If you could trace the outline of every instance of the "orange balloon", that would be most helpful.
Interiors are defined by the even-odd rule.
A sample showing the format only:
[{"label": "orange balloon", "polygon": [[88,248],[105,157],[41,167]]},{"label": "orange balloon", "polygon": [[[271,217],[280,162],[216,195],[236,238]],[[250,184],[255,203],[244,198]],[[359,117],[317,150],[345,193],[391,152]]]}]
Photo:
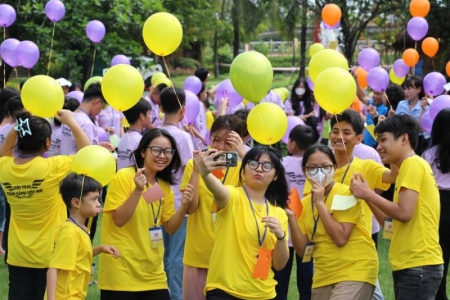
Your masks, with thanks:
[{"label": "orange balloon", "polygon": [[367,71],[360,67],[358,67],[355,72],[356,74],[358,83],[361,88],[364,89],[366,88],[368,84],[367,81],[367,77],[368,71]]},{"label": "orange balloon", "polygon": [[446,72],[449,77],[450,75],[450,60],[446,65]]},{"label": "orange balloon", "polygon": [[342,14],[341,9],[335,4],[331,3],[324,6],[322,10],[322,18],[325,23],[331,26],[333,26],[337,24],[341,18]]},{"label": "orange balloon", "polygon": [[424,39],[422,43],[422,49],[425,54],[431,58],[432,58],[435,56],[439,49],[439,45],[438,41],[434,38],[433,37],[429,37],[425,39]]},{"label": "orange balloon", "polygon": [[421,17],[425,18],[428,14],[430,10],[430,4],[428,0],[412,0],[410,4],[410,12],[413,17]]},{"label": "orange balloon", "polygon": [[402,58],[406,65],[410,66],[408,67],[413,67],[417,64],[419,60],[419,56],[418,52],[415,49],[411,48],[407,48],[403,53]]}]

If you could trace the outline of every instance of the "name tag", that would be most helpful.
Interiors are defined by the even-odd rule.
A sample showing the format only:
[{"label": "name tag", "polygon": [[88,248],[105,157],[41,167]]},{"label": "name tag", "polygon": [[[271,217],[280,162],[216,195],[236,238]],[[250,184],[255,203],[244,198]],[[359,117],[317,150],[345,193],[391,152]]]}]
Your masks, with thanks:
[{"label": "name tag", "polygon": [[216,223],[216,219],[217,215],[215,212],[212,212],[212,217],[213,225],[217,224]]},{"label": "name tag", "polygon": [[384,226],[383,231],[383,238],[389,240],[391,240],[393,233],[393,223],[392,218],[385,218]]},{"label": "name tag", "polygon": [[302,263],[310,262],[312,258],[314,250],[314,243],[311,242],[306,246],[304,254],[302,261]]},{"label": "name tag", "polygon": [[154,227],[149,229],[151,248],[156,249],[154,248],[159,248],[163,247],[163,239],[162,228],[160,227]]}]

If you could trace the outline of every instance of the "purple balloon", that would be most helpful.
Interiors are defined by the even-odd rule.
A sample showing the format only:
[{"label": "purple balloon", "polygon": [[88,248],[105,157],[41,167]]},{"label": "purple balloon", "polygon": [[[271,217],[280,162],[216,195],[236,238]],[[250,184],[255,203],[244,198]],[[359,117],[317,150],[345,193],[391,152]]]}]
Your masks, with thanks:
[{"label": "purple balloon", "polygon": [[386,70],[380,67],[374,67],[368,72],[367,77],[367,82],[370,88],[375,91],[380,92],[385,91],[389,84],[389,76]]},{"label": "purple balloon", "polygon": [[103,23],[97,20],[93,20],[88,23],[86,27],[86,32],[87,36],[92,42],[97,43],[98,43],[104,38],[106,31],[105,27]]},{"label": "purple balloon", "polygon": [[438,72],[431,72],[424,77],[423,81],[423,85],[425,93],[426,93],[433,96],[437,96],[441,94],[445,91],[444,86],[446,82],[445,76]]},{"label": "purple balloon", "polygon": [[307,79],[307,84],[310,90],[313,91],[314,91],[314,84],[310,78],[309,76]]},{"label": "purple balloon", "polygon": [[84,95],[84,93],[80,91],[74,91],[70,92],[65,96],[73,98],[77,100],[81,103],[83,99]]},{"label": "purple balloon", "polygon": [[322,22],[325,29],[333,29],[337,28],[340,24],[341,21],[339,20],[337,24],[333,26],[331,26],[325,22]]},{"label": "purple balloon", "polygon": [[229,104],[229,108],[231,108],[235,107],[240,104],[243,100],[243,98],[234,88],[232,84],[230,79],[227,79],[223,81],[217,86],[216,93],[216,103],[218,100],[219,104],[222,98],[229,98],[230,100]]},{"label": "purple balloon", "polygon": [[190,76],[186,78],[184,82],[184,90],[187,90],[192,92],[196,95],[198,95],[200,92],[202,88],[202,83],[200,79],[198,77],[194,76]]},{"label": "purple balloon", "polygon": [[380,62],[380,56],[378,52],[375,49],[371,48],[366,48],[362,50],[358,56],[358,62],[359,64],[364,70],[369,71],[373,68],[378,66]]},{"label": "purple balloon", "polygon": [[300,125],[305,125],[305,123],[297,116],[287,116],[288,124],[287,130],[285,134],[282,139],[282,141],[286,144],[288,143],[289,135],[291,131],[295,126]]},{"label": "purple balloon", "polygon": [[98,141],[101,142],[109,142],[109,134],[101,127],[97,126],[96,128],[97,132]]},{"label": "purple balloon", "polygon": [[17,46],[21,43],[16,39],[12,38],[9,38],[4,41],[0,46],[0,55],[4,62],[5,62],[10,66],[14,68],[18,66],[19,62],[16,56],[16,50]]},{"label": "purple balloon", "polygon": [[415,17],[411,19],[410,20],[407,25],[407,31],[409,35],[413,40],[418,41],[425,37],[428,31],[428,24],[426,20],[424,18],[420,17]]},{"label": "purple balloon", "polygon": [[421,122],[421,126],[424,130],[425,132],[430,133],[431,133],[432,126],[433,124],[433,120],[430,115],[429,110],[422,115]]},{"label": "purple balloon", "polygon": [[122,64],[130,65],[130,60],[124,55],[117,55],[115,56],[114,56],[110,63],[111,67],[115,65]]},{"label": "purple balloon", "polygon": [[439,112],[444,109],[446,108],[450,108],[450,96],[448,95],[443,95],[436,97],[430,105],[429,111],[431,119],[434,120]]},{"label": "purple balloon", "polygon": [[197,96],[197,95],[192,92],[193,91],[185,90],[186,101],[185,102],[185,116],[189,124],[190,124],[194,123],[199,113],[200,109],[200,101]]},{"label": "purple balloon", "polygon": [[28,41],[23,41],[19,43],[19,44],[16,48],[16,57],[19,63],[25,68],[30,69],[34,67],[39,59],[40,55],[40,52],[38,47],[34,42]]},{"label": "purple balloon", "polygon": [[403,59],[398,59],[394,62],[393,66],[394,72],[398,78],[401,78],[405,76],[409,73],[410,69],[410,67],[404,63]]},{"label": "purple balloon", "polygon": [[56,22],[60,20],[64,17],[66,11],[65,9],[65,5],[59,0],[50,0],[45,6],[45,11],[46,15],[51,21]]},{"label": "purple balloon", "polygon": [[7,4],[1,4],[0,7],[0,25],[3,27],[8,27],[13,24],[16,18],[16,13],[15,9],[11,6]]}]

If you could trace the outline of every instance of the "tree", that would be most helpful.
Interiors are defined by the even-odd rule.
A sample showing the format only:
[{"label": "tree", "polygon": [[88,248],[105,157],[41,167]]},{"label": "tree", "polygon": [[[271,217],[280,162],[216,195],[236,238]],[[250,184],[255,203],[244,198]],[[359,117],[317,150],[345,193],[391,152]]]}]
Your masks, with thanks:
[{"label": "tree", "polygon": [[[56,23],[50,73],[51,76],[62,76],[78,81],[84,81],[90,77],[93,60],[94,45],[86,38],[85,28],[88,22],[95,19],[102,21],[106,28],[106,36],[96,47],[96,57],[106,63],[115,55],[120,54],[135,56],[142,54],[143,50],[142,27],[145,20],[152,12],[148,10],[147,2],[128,0],[93,0],[88,3],[82,0],[65,1],[66,13],[63,19]],[[17,0],[7,3],[14,7],[18,13],[17,21],[7,29],[8,37],[24,40],[34,41],[39,47],[41,54],[38,64],[31,70],[33,74],[47,74],[53,27],[53,23],[46,18],[44,10],[45,3],[37,0],[21,1]]]}]

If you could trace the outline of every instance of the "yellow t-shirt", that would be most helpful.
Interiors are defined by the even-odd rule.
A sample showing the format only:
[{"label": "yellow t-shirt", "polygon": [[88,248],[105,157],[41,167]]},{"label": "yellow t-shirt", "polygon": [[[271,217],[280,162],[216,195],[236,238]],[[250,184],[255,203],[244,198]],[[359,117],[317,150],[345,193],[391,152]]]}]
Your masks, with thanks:
[{"label": "yellow t-shirt", "polygon": [[[206,283],[205,292],[216,289],[220,289],[233,296],[242,299],[271,299],[276,296],[275,287],[276,283],[272,269],[270,269],[268,278],[264,280],[254,278],[253,274],[259,250],[258,228],[262,237],[265,229],[264,224],[260,221],[262,217],[267,216],[266,206],[253,203],[255,214],[259,225],[257,230],[254,216],[247,197],[243,188],[228,186],[230,197],[227,206],[218,212],[216,225],[214,233],[214,245],[210,261],[210,266]],[[269,204],[269,215],[279,219],[284,231],[288,234],[288,222],[286,213],[283,209]],[[268,230],[262,247],[270,250],[274,249],[277,238]],[[286,247],[288,247],[288,236],[285,237]]]},{"label": "yellow t-shirt", "polygon": [[[348,241],[344,247],[338,247],[332,240],[326,230],[320,217],[314,239],[314,263],[315,269],[312,288],[317,288],[344,281],[360,281],[369,283],[375,286],[378,273],[378,257],[374,243],[371,237],[371,231],[368,231],[365,222],[365,211],[362,205],[362,200],[358,200],[356,205],[346,210],[331,210],[332,203],[336,195],[348,196],[352,195],[348,186],[339,183],[335,183],[326,200],[326,205],[329,211],[333,215],[334,219],[341,223],[351,223],[355,225]],[[311,193],[302,200],[303,211],[297,222],[301,230],[311,240],[314,224],[313,213],[311,199]],[[314,218],[317,218],[318,212],[316,208],[314,210]]]},{"label": "yellow t-shirt", "polygon": [[[351,163],[336,170],[333,179],[336,183],[341,183],[345,185],[350,186],[352,178],[354,173],[361,173],[368,184],[372,190],[377,189],[386,190],[390,187],[390,183],[383,183],[382,179],[383,173],[389,169],[372,160],[363,160],[357,157],[353,157]],[[372,232],[372,213],[369,207],[365,201],[361,201],[365,212],[365,223],[369,232]],[[304,191],[305,196],[309,194],[311,190],[311,184],[306,180]]]},{"label": "yellow t-shirt", "polygon": [[[120,252],[120,258],[116,259],[110,255],[100,256],[99,281],[98,285],[100,289],[119,291],[139,291],[163,289],[167,289],[167,281],[163,263],[164,248],[151,248],[149,229],[158,226],[167,221],[175,214],[174,201],[174,193],[168,183],[159,179],[159,184],[165,196],[162,199],[162,205],[159,213],[160,201],[155,201],[150,205],[141,197],[131,219],[124,226],[119,227],[114,224],[111,213],[124,203],[135,188],[134,178],[135,174],[135,167],[129,167],[118,171],[110,184],[105,203],[101,234],[101,244],[114,245]],[[157,223],[153,221],[157,216]]]},{"label": "yellow t-shirt", "polygon": [[91,241],[88,233],[84,231],[75,224],[69,221],[62,224],[58,230],[56,236],[55,245],[55,249],[50,262],[49,268],[53,268],[58,269],[56,299],[85,299],[87,292],[93,258],[93,251]]},{"label": "yellow t-shirt", "polygon": [[[212,214],[213,196],[206,186],[201,176],[199,176],[198,193],[199,201],[197,210],[188,216],[186,234],[185,247],[183,263],[189,266],[199,268],[209,268],[209,262],[213,246],[213,242],[214,226]],[[239,180],[239,172],[241,165],[240,161],[236,167],[229,168],[224,184],[229,185],[236,186],[240,185]],[[189,182],[191,176],[193,172],[193,161],[191,158],[186,165],[182,181],[180,186],[180,190],[183,190]],[[223,177],[218,179],[222,181]]]},{"label": "yellow t-shirt", "polygon": [[48,158],[37,157],[22,165],[15,164],[13,157],[0,157],[0,181],[11,208],[11,215],[8,239],[8,256],[7,263],[14,266],[33,268],[47,268],[53,251],[56,231],[67,218],[66,208],[59,192],[60,182],[71,171],[73,156],[56,156]]},{"label": "yellow t-shirt", "polygon": [[415,155],[404,160],[400,168],[399,174],[397,178],[394,194],[394,203],[398,203],[398,194],[402,187],[418,192],[418,201],[412,218],[409,222],[405,223],[393,220],[393,234],[389,251],[389,259],[394,271],[415,267],[431,265],[437,265],[443,263],[441,248],[439,244],[439,236],[438,232],[440,212],[440,198],[438,188],[431,168],[427,162],[420,157]]},{"label": "yellow t-shirt", "polygon": [[210,130],[214,121],[214,117],[212,113],[212,111],[207,110],[206,113],[206,125],[208,130]]}]

